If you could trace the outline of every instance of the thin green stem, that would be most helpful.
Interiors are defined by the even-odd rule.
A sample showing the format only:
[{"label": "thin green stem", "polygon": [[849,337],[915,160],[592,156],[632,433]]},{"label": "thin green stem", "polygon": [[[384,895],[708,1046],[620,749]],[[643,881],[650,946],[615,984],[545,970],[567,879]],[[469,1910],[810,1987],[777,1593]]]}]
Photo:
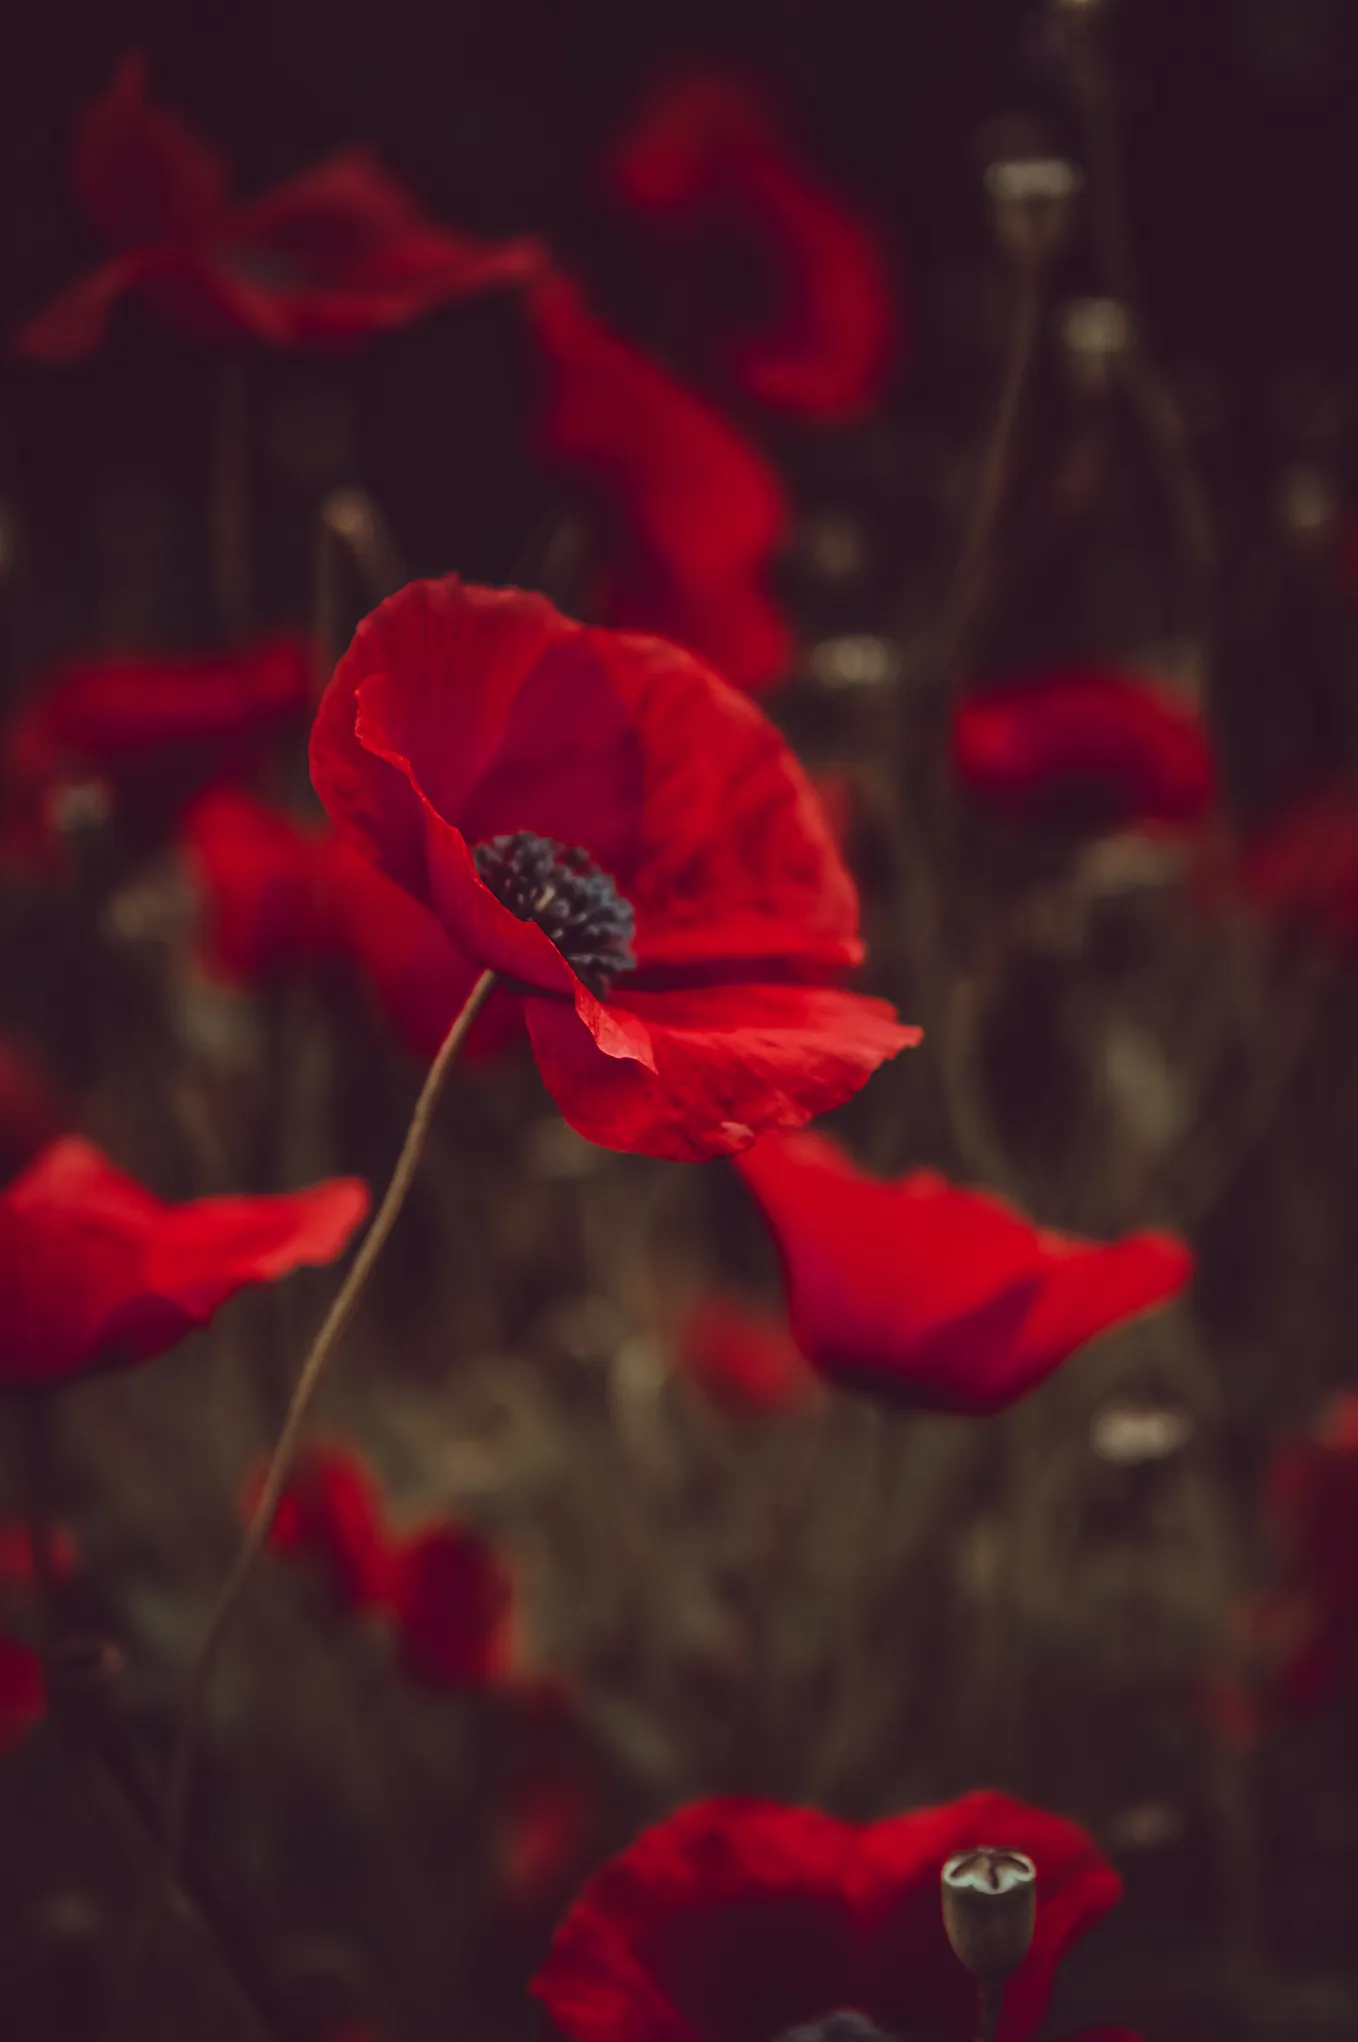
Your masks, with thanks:
[{"label": "thin green stem", "polygon": [[474,1018],[495,982],[495,972],[482,971],[436,1056],[417,1101],[390,1183],[368,1232],[302,1366],[255,1510],[214,1608],[190,1675],[180,1733],[172,1764],[165,1828],[166,1873],[174,1877],[182,1854],[194,1762],[213,1673],[263,1548],[293,1463],[308,1415],[340,1336],[359,1301],[414,1180],[442,1088]]}]

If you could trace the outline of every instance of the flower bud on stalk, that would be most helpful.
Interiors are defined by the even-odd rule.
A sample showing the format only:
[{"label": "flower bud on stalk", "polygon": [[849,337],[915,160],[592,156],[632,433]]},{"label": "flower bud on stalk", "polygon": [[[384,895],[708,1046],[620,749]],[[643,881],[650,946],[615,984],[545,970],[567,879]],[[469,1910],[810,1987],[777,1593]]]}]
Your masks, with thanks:
[{"label": "flower bud on stalk", "polygon": [[1020,1852],[983,1845],[954,1855],[942,1866],[941,1883],[943,1924],[952,1950],[978,1983],[979,2015],[978,2042],[995,2042],[1006,1979],[1019,1966],[1031,1945],[1036,1919],[1036,1868],[1032,1860]]},{"label": "flower bud on stalk", "polygon": [[995,233],[1006,253],[1024,267],[1044,267],[1063,247],[1070,232],[1076,201],[1083,186],[1083,176],[1077,165],[1058,157],[1018,157],[996,160],[987,167],[985,179]]}]

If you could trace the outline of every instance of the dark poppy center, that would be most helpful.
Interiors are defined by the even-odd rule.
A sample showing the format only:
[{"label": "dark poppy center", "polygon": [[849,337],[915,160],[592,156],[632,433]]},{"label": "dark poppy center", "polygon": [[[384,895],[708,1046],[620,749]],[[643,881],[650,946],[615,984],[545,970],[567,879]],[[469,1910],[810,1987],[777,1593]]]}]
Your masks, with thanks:
[{"label": "dark poppy center", "polygon": [[480,879],[517,918],[540,926],[596,997],[605,997],[616,975],[636,968],[632,947],[635,931],[635,912],[610,875],[600,870],[581,846],[569,847],[526,830],[487,839],[471,848],[473,861]]},{"label": "dark poppy center", "polygon": [[851,2009],[839,2009],[817,2019],[785,2029],[775,2042],[896,2042],[866,2015]]}]

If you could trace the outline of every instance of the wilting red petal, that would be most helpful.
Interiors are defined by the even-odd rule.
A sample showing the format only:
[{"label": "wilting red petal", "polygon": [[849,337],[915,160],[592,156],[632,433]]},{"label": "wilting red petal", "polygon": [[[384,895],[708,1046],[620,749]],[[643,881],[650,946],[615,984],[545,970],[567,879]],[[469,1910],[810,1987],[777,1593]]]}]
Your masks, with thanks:
[{"label": "wilting red petal", "polygon": [[0,1751],[7,1750],[19,1741],[45,1714],[45,1686],[41,1662],[37,1653],[16,1641],[0,1636]]},{"label": "wilting red petal", "polygon": [[[396,1569],[377,1486],[358,1455],[338,1444],[320,1444],[309,1448],[284,1489],[269,1534],[269,1545],[277,1554],[314,1561],[323,1569],[343,1607],[351,1609],[388,1609],[394,1592]],[[242,1501],[245,1516],[253,1515],[264,1477],[263,1468],[253,1476]]]},{"label": "wilting red petal", "polygon": [[486,1541],[462,1527],[448,1522],[432,1525],[408,1537],[400,1547],[393,1599],[398,1645],[403,1663],[413,1677],[427,1686],[457,1689],[492,1685],[506,1676],[512,1661],[513,1582],[505,1563]]},{"label": "wilting red petal", "polygon": [[980,1793],[860,1828],[808,1810],[738,1799],[699,1803],[652,1828],[587,1883],[563,1922],[531,1987],[569,2042],[758,2042],[841,2009],[858,2010],[890,2033],[932,2032],[942,2042],[968,2042],[975,2030],[975,1985],[947,1946],[937,1887],[942,1864],[954,1851],[982,1843],[1023,1850],[1038,1869],[1037,1927],[1029,1954],[1007,1986],[1003,2042],[1029,2042],[1041,2020],[1062,1954],[1120,1897],[1118,1878],[1077,1826],[999,1794]]},{"label": "wilting red petal", "polygon": [[765,328],[741,337],[728,353],[736,378],[757,399],[805,418],[840,421],[864,410],[877,396],[900,338],[898,315],[882,251],[872,232],[800,165],[779,133],[763,98],[745,82],[718,73],[670,81],[644,108],[613,159],[614,182],[626,202],[679,229],[708,224],[740,234],[757,264],[762,256],[771,272],[773,314]]},{"label": "wilting red petal", "polygon": [[714,1400],[740,1412],[768,1415],[803,1409],[821,1394],[821,1384],[797,1346],[785,1321],[726,1296],[716,1295],[702,1301],[686,1318],[680,1333],[679,1354],[684,1369]]},{"label": "wilting red petal", "polygon": [[1023,818],[1110,829],[1146,820],[1183,825],[1199,820],[1211,805],[1215,775],[1210,742],[1197,709],[1154,683],[1121,673],[1062,671],[985,688],[963,698],[955,711],[952,736],[953,760],[958,774],[974,793]]},{"label": "wilting red petal", "polygon": [[619,529],[612,621],[672,638],[710,661],[734,685],[756,691],[784,677],[791,658],[791,635],[767,588],[770,565],[787,532],[788,510],[780,479],[761,454],[705,401],[600,323],[573,282],[556,273],[533,286],[526,298],[530,326],[547,368],[549,388],[542,433],[545,451],[552,460],[583,470],[614,503]]},{"label": "wilting red petal", "polygon": [[533,997],[525,1000],[525,1016],[541,1074],[562,1115],[575,1130],[601,1146],[678,1160],[705,1160],[746,1148],[764,1129],[796,1126],[847,1101],[881,1063],[918,1040],[918,1031],[901,1025],[886,1002],[831,988],[771,985],[735,985],[659,994],[630,993],[603,1006],[582,990],[574,1010],[564,1002]]},{"label": "wilting red petal", "polygon": [[368,1189],[357,1179],[336,1179],[299,1193],[206,1199],[168,1206],[112,1166],[91,1144],[70,1136],[51,1144],[0,1198],[0,1383],[15,1386],[55,1382],[94,1368],[140,1360],[176,1344],[191,1328],[206,1323],[229,1297],[248,1284],[271,1281],[302,1265],[328,1262],[341,1252],[368,1208]]},{"label": "wilting red petal", "polygon": [[79,204],[99,234],[115,248],[135,248],[203,233],[219,219],[225,207],[227,179],[224,161],[177,115],[147,102],[147,68],[144,55],[127,53],[119,61],[111,87],[91,103],[79,121],[73,152],[73,177]]},{"label": "wilting red petal", "polygon": [[999,1408],[1034,1386],[1095,1335],[1180,1293],[1192,1274],[1191,1252],[1173,1236],[1146,1233],[1104,1246],[1041,1230],[991,1194],[961,1189],[924,1170],[887,1183],[860,1172],[835,1144],[820,1134],[767,1136],[737,1161],[774,1232],[786,1272],[793,1329],[807,1357],[831,1377],[924,1407],[976,1412]]}]

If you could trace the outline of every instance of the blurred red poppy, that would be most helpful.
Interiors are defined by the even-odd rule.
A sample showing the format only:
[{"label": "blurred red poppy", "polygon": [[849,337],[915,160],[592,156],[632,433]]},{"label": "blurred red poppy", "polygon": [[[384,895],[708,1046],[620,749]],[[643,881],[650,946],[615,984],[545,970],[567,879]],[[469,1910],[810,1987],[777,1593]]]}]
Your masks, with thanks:
[{"label": "blurred red poppy", "polygon": [[1103,1245],[1040,1229],[995,1195],[955,1187],[928,1170],[887,1182],[862,1173],[836,1144],[819,1133],[767,1136],[736,1161],[773,1231],[785,1269],[793,1330],[806,1356],[831,1379],[924,1408],[979,1413],[1002,1407],[1034,1387],[1089,1339],[1181,1293],[1191,1277],[1192,1253],[1174,1236],[1146,1232]]},{"label": "blurred red poppy", "polygon": [[18,351],[51,361],[75,360],[98,347],[113,305],[128,289],[142,288],[161,314],[194,337],[218,342],[244,338],[278,347],[342,348],[403,325],[440,306],[498,286],[522,284],[542,267],[544,251],[532,240],[485,243],[426,218],[411,195],[364,149],[345,150],[248,203],[228,199],[226,164],[181,118],[147,102],[145,59],[132,54],[121,59],[110,89],[85,110],[75,138],[73,169],[77,198],[96,232],[116,252],[110,261],[69,287],[19,332]]},{"label": "blurred red poppy", "polygon": [[1245,896],[1261,909],[1308,919],[1342,941],[1358,937],[1358,801],[1351,789],[1339,786],[1320,791],[1276,816],[1247,843],[1239,860],[1238,879]]},{"label": "blurred red poppy", "polygon": [[[514,1597],[512,1573],[494,1548],[474,1531],[450,1520],[440,1520],[403,1535],[390,1531],[377,1484],[360,1458],[346,1447],[331,1443],[311,1447],[291,1476],[269,1534],[269,1544],[277,1554],[312,1560],[322,1567],[342,1607],[353,1612],[369,1611],[389,1622],[404,1669],[423,1686],[450,1689],[496,1686],[514,1675],[512,1639]],[[250,1515],[263,1474],[250,1483],[242,1506]]]},{"label": "blurred red poppy", "polygon": [[1087,1835],[1073,1823],[995,1792],[980,1792],[861,1827],[813,1811],[752,1799],[718,1799],[687,1808],[646,1832],[588,1882],[565,1917],[530,1988],[569,2042],[776,2042],[790,2034],[853,2038],[927,2033],[939,2042],[971,2042],[976,2030],[976,1987],[946,1942],[939,1899],[940,1868],[958,1850],[986,1846],[1023,1851],[1037,1866],[1036,1928],[1028,1954],[1008,1982],[1000,2031],[1001,2042],[1029,2042],[1041,2026],[1062,1956],[1120,1899],[1121,1882]]},{"label": "blurred red poppy", "polygon": [[987,687],[962,698],[953,714],[952,745],[955,770],[973,793],[1021,819],[1092,829],[1111,829],[1145,821],[1184,826],[1200,820],[1212,803],[1215,775],[1210,741],[1197,709],[1155,683],[1126,673],[1064,670]]},{"label": "blurred red poppy", "polygon": [[669,637],[708,660],[735,685],[755,692],[785,677],[793,655],[790,628],[767,588],[770,566],[787,533],[789,512],[781,480],[761,452],[709,403],[598,321],[574,282],[554,272],[530,289],[525,300],[530,326],[546,365],[549,389],[540,433],[546,458],[583,471],[613,503],[616,547],[606,605],[611,622]]},{"label": "blurred red poppy", "polygon": [[46,1695],[42,1664],[38,1654],[25,1645],[0,1634],[0,1752],[7,1750],[17,1743],[44,1716]]},{"label": "blurred red poppy", "polygon": [[[455,950],[434,914],[381,872],[350,843],[331,832],[306,832],[285,812],[264,805],[237,788],[223,788],[205,795],[185,816],[181,838],[183,854],[198,883],[202,903],[201,960],[211,974],[246,985],[335,963],[348,965],[368,984],[399,1037],[416,1056],[432,1058],[466,989],[469,968],[465,956]],[[502,1045],[515,1020],[493,1001],[478,1017],[463,1053],[470,1057]]]},{"label": "blurred red poppy", "polygon": [[547,1902],[579,1861],[596,1822],[596,1802],[583,1779],[573,1772],[545,1770],[531,1776],[512,1797],[500,1829],[500,1869],[503,1894],[515,1911],[526,1912]]},{"label": "blurred red poppy", "polygon": [[1350,1394],[1336,1398],[1312,1437],[1287,1441],[1274,1450],[1265,1505],[1282,1551],[1284,1574],[1278,1590],[1259,1605],[1254,1627],[1275,1667],[1268,1682],[1273,1698],[1267,1709],[1305,1712],[1358,1692],[1358,1395]]},{"label": "blurred red poppy", "polygon": [[[34,1582],[33,1550],[31,1535],[27,1524],[17,1520],[0,1521],[0,1586],[28,1587]],[[70,1535],[61,1527],[55,1527],[50,1534],[50,1563],[57,1578],[66,1578],[74,1571],[75,1549]]]},{"label": "blurred red poppy", "polygon": [[671,239],[699,241],[693,253],[701,257],[703,228],[732,235],[747,268],[764,266],[771,305],[764,324],[738,337],[728,351],[729,369],[748,394],[771,406],[808,419],[837,421],[855,417],[875,401],[901,340],[899,315],[882,248],[871,230],[804,168],[784,139],[763,96],[746,82],[723,74],[703,73],[669,81],[646,103],[614,154],[611,179],[624,201],[671,231]]},{"label": "blurred red poppy", "polygon": [[89,1142],[68,1136],[49,1145],[0,1197],[0,1387],[40,1386],[150,1357],[172,1346],[246,1285],[273,1281],[300,1266],[330,1262],[341,1252],[368,1209],[368,1189],[356,1179],[337,1179],[291,1194],[205,1198],[177,1206],[164,1203],[116,1168]]},{"label": "blurred red poppy", "polygon": [[204,655],[124,654],[68,663],[34,685],[29,700],[4,735],[4,767],[10,795],[9,837],[12,847],[40,854],[50,843],[62,788],[98,781],[123,821],[139,831],[164,826],[196,793],[251,765],[268,742],[290,726],[301,727],[312,700],[312,657],[304,641],[278,638],[240,649]]},{"label": "blurred red poppy", "polygon": [[694,1307],[680,1331],[679,1358],[686,1372],[715,1401],[738,1413],[767,1416],[803,1409],[820,1399],[823,1387],[793,1339],[785,1320],[726,1295],[712,1295]]},{"label": "blurred red poppy", "polygon": [[469,587],[454,578],[411,584],[363,622],[323,696],[312,737],[312,779],[333,820],[384,870],[436,913],[472,973],[489,967],[518,995],[546,1088],[576,1131],[605,1146],[692,1161],[740,1148],[765,1127],[795,1125],[853,1094],[881,1061],[915,1039],[884,1003],[842,990],[836,982],[861,958],[857,898],[798,762],[761,712],[693,658],[665,642],[576,626],[535,594]]}]

